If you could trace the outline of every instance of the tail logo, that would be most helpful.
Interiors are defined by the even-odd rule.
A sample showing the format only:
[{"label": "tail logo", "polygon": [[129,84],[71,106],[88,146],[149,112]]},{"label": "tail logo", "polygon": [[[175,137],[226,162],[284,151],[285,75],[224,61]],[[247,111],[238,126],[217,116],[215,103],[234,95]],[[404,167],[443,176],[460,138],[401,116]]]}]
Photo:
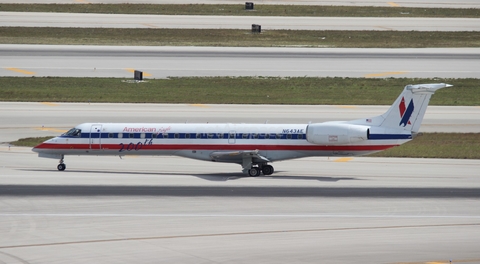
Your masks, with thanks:
[{"label": "tail logo", "polygon": [[407,124],[410,125],[411,125],[410,118],[413,112],[414,108],[414,105],[413,100],[412,98],[407,108],[406,106],[404,97],[402,97],[402,99],[399,105],[399,108],[401,120],[399,124],[399,126],[403,126],[404,128]]}]

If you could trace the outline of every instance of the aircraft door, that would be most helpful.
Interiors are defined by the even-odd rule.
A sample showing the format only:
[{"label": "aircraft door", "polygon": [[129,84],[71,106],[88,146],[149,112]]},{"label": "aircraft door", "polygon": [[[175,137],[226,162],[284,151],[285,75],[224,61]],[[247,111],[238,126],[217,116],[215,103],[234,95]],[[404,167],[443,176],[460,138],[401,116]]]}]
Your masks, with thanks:
[{"label": "aircraft door", "polygon": [[228,137],[228,143],[231,144],[235,144],[236,140],[236,131],[231,130],[230,132],[229,130]]},{"label": "aircraft door", "polygon": [[101,142],[101,135],[102,125],[100,124],[93,124],[91,127],[90,131],[89,144],[91,150],[98,150],[102,149]]}]

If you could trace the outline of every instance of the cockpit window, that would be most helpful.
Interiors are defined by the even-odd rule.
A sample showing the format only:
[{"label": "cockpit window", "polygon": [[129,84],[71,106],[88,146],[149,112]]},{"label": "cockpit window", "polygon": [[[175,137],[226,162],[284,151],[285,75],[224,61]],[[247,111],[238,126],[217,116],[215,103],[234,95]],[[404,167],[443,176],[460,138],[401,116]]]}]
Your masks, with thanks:
[{"label": "cockpit window", "polygon": [[63,136],[80,137],[81,133],[81,129],[73,128],[71,129],[65,133],[61,135]]}]

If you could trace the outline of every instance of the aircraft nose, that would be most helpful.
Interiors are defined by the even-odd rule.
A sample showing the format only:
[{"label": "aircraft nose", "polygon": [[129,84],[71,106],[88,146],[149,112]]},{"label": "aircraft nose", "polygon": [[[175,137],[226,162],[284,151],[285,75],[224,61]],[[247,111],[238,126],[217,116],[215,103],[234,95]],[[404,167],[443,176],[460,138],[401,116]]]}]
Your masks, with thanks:
[{"label": "aircraft nose", "polygon": [[31,151],[38,153],[42,152],[43,148],[42,145],[44,145],[44,143],[41,143],[39,144],[31,149],[33,150]]},{"label": "aircraft nose", "polygon": [[39,153],[40,152],[40,148],[39,150],[38,145],[32,148],[33,153],[34,152]]}]

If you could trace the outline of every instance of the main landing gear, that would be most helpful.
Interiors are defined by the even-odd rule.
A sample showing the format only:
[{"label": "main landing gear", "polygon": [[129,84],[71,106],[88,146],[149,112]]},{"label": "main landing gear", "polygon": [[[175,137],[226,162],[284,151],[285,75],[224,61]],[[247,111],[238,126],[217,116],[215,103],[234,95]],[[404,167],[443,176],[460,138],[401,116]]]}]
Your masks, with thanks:
[{"label": "main landing gear", "polygon": [[248,175],[252,177],[256,177],[258,176],[262,173],[265,175],[269,175],[273,174],[274,170],[273,166],[269,165],[262,165],[261,168],[259,163],[259,167],[253,167],[253,166],[249,169],[247,171]]},{"label": "main landing gear", "polygon": [[243,158],[242,163],[243,173],[247,174],[252,177],[256,177],[260,175],[262,173],[265,175],[269,175],[273,174],[274,170],[273,166],[269,165],[267,165],[268,159],[259,155],[258,154],[258,150],[254,153],[249,154],[251,155],[244,155]]},{"label": "main landing gear", "polygon": [[64,163],[64,156],[62,155],[58,165],[57,164],[57,169],[60,171],[64,171],[66,169],[66,165]]}]

